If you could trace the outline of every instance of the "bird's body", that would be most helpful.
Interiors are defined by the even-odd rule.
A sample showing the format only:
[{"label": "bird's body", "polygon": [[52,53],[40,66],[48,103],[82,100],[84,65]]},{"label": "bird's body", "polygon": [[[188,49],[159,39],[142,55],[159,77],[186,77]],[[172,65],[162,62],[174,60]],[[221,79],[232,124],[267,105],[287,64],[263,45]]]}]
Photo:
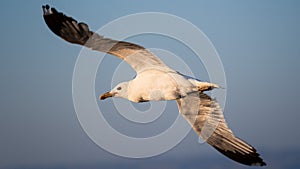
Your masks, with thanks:
[{"label": "bird's body", "polygon": [[[185,97],[190,94],[194,92],[210,90],[213,88],[219,88],[219,86],[215,84],[206,82],[202,82],[193,78],[190,78],[179,73],[174,71],[169,71],[167,72],[163,70],[153,68],[151,69],[145,70],[137,74],[137,76],[133,79],[131,81],[125,82],[127,89],[126,95],[122,96],[115,95],[115,97],[119,97],[127,99],[133,102],[157,101],[162,100],[176,100]],[[117,92],[119,85],[117,85],[115,91],[113,88],[112,92]]]},{"label": "bird's body", "polygon": [[190,81],[176,72],[165,72],[161,70],[157,69],[152,69],[150,70],[146,70],[138,74],[133,80],[129,81],[128,90],[128,100],[135,102],[155,100],[155,101],[162,100],[175,100],[183,97],[193,92],[197,91],[197,87],[193,85]]},{"label": "bird's body", "polygon": [[[188,80],[181,81],[180,80],[181,84],[178,84],[178,78],[182,78],[173,72],[170,73],[159,70],[153,69],[149,70],[146,70],[138,74],[137,74],[136,78],[132,80],[129,83],[128,90],[129,96],[128,94],[128,99],[135,102],[144,101],[157,100],[155,101],[162,100],[174,100],[180,97],[180,95],[184,96],[188,92],[192,90],[192,84],[187,81]],[[189,88],[184,88],[179,85],[184,84]]]},{"label": "bird's body", "polygon": [[46,5],[43,8],[45,21],[49,28],[57,35],[69,42],[82,45],[90,49],[111,54],[127,62],[137,73],[136,77],[129,81],[120,83],[110,91],[100,96],[101,100],[111,97],[119,97],[127,99],[133,102],[138,102],[166,100],[176,100],[177,102],[179,111],[191,125],[195,132],[221,153],[234,160],[243,164],[250,165],[266,165],[254,148],[250,145],[233,135],[232,131],[228,127],[225,121],[222,110],[216,100],[212,99],[203,92],[221,87],[219,85],[207,82],[203,82],[194,78],[186,76],[170,68],[166,65],[157,57],[145,48],[135,44],[127,42],[113,40],[105,38],[89,30],[88,26],[83,23],[78,23],[72,18],[65,15]]}]

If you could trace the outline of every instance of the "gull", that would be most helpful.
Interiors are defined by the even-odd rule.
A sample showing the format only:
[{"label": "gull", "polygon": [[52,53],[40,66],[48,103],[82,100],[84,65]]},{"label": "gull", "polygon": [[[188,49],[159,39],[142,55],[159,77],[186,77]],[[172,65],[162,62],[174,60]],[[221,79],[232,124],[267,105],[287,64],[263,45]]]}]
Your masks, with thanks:
[{"label": "gull", "polygon": [[81,45],[91,49],[113,55],[127,62],[136,72],[136,76],[130,81],[119,83],[110,91],[103,94],[98,98],[101,100],[111,97],[125,98],[133,102],[141,102],[165,100],[176,100],[179,111],[188,122],[196,133],[217,150],[224,155],[235,161],[245,165],[265,166],[266,164],[257,152],[256,149],[244,141],[234,136],[233,132],[228,127],[221,109],[217,101],[204,92],[220,87],[219,85],[207,82],[204,82],[182,74],[170,68],[156,56],[144,47],[128,42],[113,40],[102,36],[90,30],[87,24],[83,23],[79,23],[71,17],[69,17],[53,8],[48,5],[42,6],[44,19],[47,25],[52,32],[68,42]]}]

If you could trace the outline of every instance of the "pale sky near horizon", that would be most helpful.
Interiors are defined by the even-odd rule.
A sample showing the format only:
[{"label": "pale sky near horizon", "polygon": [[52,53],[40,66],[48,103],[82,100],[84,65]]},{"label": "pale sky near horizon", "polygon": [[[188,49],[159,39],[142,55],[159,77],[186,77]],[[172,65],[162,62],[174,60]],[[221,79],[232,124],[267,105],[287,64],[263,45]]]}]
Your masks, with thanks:
[{"label": "pale sky near horizon", "polygon": [[[123,16],[140,12],[161,12],[173,14],[189,21],[205,33],[215,47],[222,61],[226,75],[227,93],[225,112],[226,119],[234,133],[256,147],[263,157],[268,158],[269,152],[295,150],[300,151],[299,101],[300,71],[300,1],[258,1],[190,1],[186,2],[176,1],[164,2],[142,1],[118,1],[114,0],[105,2],[94,1],[42,1],[2,1],[0,9],[1,26],[0,75],[1,79],[0,88],[1,97],[0,130],[0,168],[10,167],[33,166],[46,166],[71,165],[114,161],[121,158],[106,152],[94,144],[88,137],[81,128],[74,110],[72,96],[72,78],[74,66],[81,47],[64,42],[49,30],[43,20],[41,5],[48,4],[70,16],[89,25],[92,30],[96,30],[111,21]],[[186,156],[197,155],[201,158],[206,154],[221,156],[206,145],[199,145],[196,137],[191,131],[183,142],[168,152],[162,155],[161,158],[180,158],[183,152]],[[180,55],[185,59],[184,52],[180,50],[180,44],[164,38],[151,35],[134,37],[128,40],[150,48],[159,48],[171,51]],[[100,69],[111,73],[120,61],[112,57],[105,60],[106,65]],[[136,128],[129,126],[123,128],[116,123],[112,122],[113,127],[119,127],[121,131],[129,129],[128,133],[141,132]],[[105,85],[96,87],[97,94],[110,90],[110,83],[105,81]],[[195,71],[198,78],[207,80],[207,73],[201,77],[201,73],[205,72],[203,67]],[[150,132],[157,133],[156,129],[162,131],[159,127],[146,127]],[[109,111],[110,100],[100,103]],[[187,61],[194,69],[203,65]],[[167,109],[177,113],[177,107]],[[106,118],[116,117],[107,113]],[[95,84],[102,84],[100,79]],[[166,125],[158,125],[166,129]],[[130,75],[126,79],[134,77]],[[111,77],[102,77],[108,79]]]}]

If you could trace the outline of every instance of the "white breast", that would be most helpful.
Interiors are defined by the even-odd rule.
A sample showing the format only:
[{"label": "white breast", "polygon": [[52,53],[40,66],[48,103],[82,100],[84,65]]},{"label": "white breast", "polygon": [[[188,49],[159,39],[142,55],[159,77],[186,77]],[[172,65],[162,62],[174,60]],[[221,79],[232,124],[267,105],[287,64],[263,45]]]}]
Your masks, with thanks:
[{"label": "white breast", "polygon": [[135,79],[130,82],[128,89],[128,94],[129,92],[128,99],[136,102],[142,101],[157,100],[174,100],[185,95],[193,90],[194,85],[185,78],[179,74],[175,72],[166,72],[161,70],[155,69],[144,71],[138,74]]}]

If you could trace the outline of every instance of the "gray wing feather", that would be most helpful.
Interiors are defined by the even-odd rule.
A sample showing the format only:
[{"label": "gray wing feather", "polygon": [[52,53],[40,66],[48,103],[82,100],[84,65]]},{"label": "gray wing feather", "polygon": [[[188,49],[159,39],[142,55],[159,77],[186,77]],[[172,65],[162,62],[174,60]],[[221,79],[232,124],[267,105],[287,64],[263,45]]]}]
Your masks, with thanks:
[{"label": "gray wing feather", "polygon": [[43,7],[44,14],[43,16],[46,23],[50,30],[57,35],[63,39],[71,43],[82,45],[91,49],[110,54],[116,56],[130,64],[133,69],[137,72],[150,68],[157,68],[168,71],[174,71],[164,64],[161,60],[148,50],[141,46],[132,43],[121,41],[114,40],[106,38],[90,30],[87,24],[83,23],[79,23],[74,19],[65,15],[54,8],[51,8],[47,5]]},{"label": "gray wing feather", "polygon": [[239,138],[235,137],[231,130],[228,127],[224,118],[222,110],[216,100],[212,99],[207,95],[201,92],[197,92],[189,95],[187,97],[177,100],[178,106],[181,113],[191,125],[194,131],[208,143],[220,152],[233,160],[246,165],[258,165],[262,166],[267,164],[259,157],[259,155],[253,147]]}]

